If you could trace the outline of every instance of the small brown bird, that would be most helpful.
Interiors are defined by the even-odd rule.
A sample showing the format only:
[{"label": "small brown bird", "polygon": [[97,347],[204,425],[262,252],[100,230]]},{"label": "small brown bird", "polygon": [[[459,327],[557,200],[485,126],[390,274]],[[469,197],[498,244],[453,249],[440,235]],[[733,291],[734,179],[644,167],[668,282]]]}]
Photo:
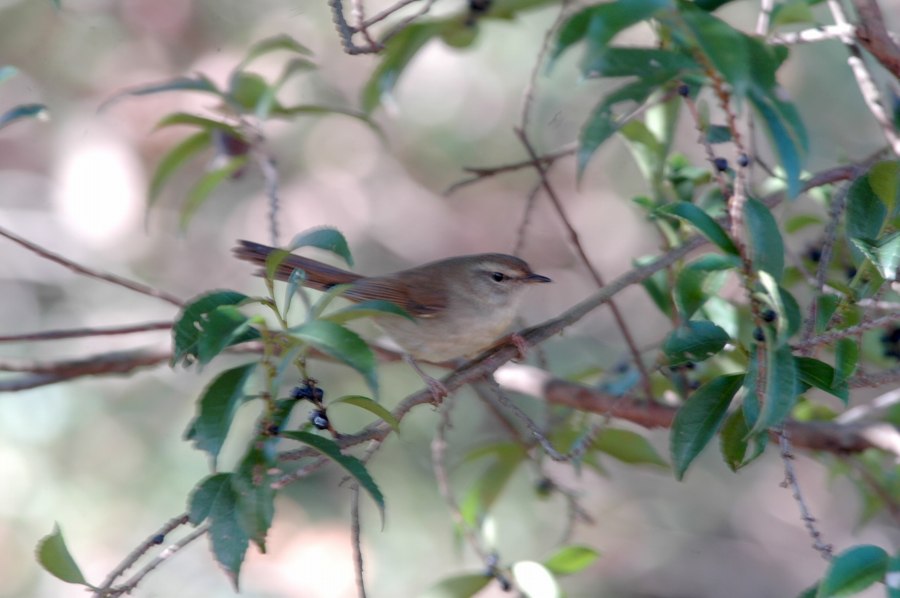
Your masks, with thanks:
[{"label": "small brown bird", "polygon": [[[385,300],[396,304],[412,316],[414,320],[392,315],[377,316],[372,320],[413,359],[435,363],[439,363],[462,357],[471,357],[492,345],[511,325],[525,289],[533,283],[544,283],[552,281],[547,277],[534,273],[524,260],[497,252],[448,258],[386,275],[366,277],[308,258],[292,254],[281,262],[274,276],[281,280],[288,280],[294,270],[299,269],[305,272],[304,286],[323,291],[340,284],[350,284],[343,296],[352,301]],[[236,257],[265,267],[266,257],[276,248],[240,239],[234,251]],[[431,388],[433,380],[425,376]]]}]

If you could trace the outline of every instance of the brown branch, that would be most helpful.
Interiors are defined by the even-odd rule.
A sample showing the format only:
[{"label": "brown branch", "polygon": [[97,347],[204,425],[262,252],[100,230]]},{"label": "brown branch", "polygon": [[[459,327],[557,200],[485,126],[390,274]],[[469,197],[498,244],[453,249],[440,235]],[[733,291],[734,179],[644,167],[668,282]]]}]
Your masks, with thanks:
[{"label": "brown branch", "polygon": [[799,508],[802,520],[810,536],[813,540],[813,548],[826,560],[831,560],[833,556],[833,546],[824,542],[822,533],[818,528],[816,519],[812,516],[804,498],[793,465],[794,456],[792,450],[788,432],[784,430],[775,433],[779,441],[780,455],[783,463],[785,476],[782,486],[791,489],[792,496]]},{"label": "brown branch", "polygon": [[129,280],[119,276],[87,268],[27,240],[0,227],[0,235],[22,246],[41,257],[65,267],[79,274],[112,283],[136,292],[162,300],[179,307],[183,306],[183,301],[165,292],[140,283]]},{"label": "brown branch", "polygon": [[896,78],[900,79],[900,48],[885,27],[885,21],[879,6],[875,0],[852,0],[860,21],[855,30],[857,42],[882,64]]},{"label": "brown branch", "polygon": [[171,351],[151,351],[143,350],[134,350],[109,352],[78,359],[49,362],[18,360],[0,360],[0,371],[25,373],[29,375],[0,380],[0,392],[19,391],[70,380],[86,376],[118,374],[128,374],[137,369],[156,366],[168,362],[171,356]]},{"label": "brown branch", "polygon": [[[517,171],[527,168],[533,167],[537,164],[533,158],[528,160],[510,163],[492,167],[463,167],[464,171],[474,175],[473,177],[459,181],[453,184],[444,191],[444,195],[450,195],[461,188],[480,181],[485,178],[495,176],[499,174]],[[547,167],[553,164],[558,159],[575,154],[577,147],[573,146],[567,146],[551,153],[543,155],[538,158],[539,163]]]},{"label": "brown branch", "polygon": [[27,342],[57,340],[98,336],[104,336],[121,335],[161,330],[170,330],[174,324],[170,321],[159,321],[127,326],[83,328],[56,330],[0,336],[0,343],[7,342]]}]

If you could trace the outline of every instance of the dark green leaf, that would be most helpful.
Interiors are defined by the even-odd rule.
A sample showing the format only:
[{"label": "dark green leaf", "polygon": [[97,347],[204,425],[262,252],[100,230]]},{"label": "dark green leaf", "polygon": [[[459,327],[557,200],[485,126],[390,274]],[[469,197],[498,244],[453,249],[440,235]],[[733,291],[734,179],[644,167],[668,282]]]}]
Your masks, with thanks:
[{"label": "dark green leaf", "polygon": [[796,598],[815,598],[818,592],[819,584],[816,584],[806,589]]},{"label": "dark green leaf", "polygon": [[596,59],[609,48],[609,43],[617,34],[631,26],[650,18],[662,9],[671,7],[672,3],[667,0],[619,0],[588,7],[571,16],[560,28],[548,55],[548,69],[552,67],[558,57],[568,48],[584,39],[587,43],[585,63]]},{"label": "dark green leaf", "polygon": [[785,345],[775,350],[767,349],[766,378],[765,393],[760,413],[751,430],[751,435],[763,432],[774,426],[780,425],[788,415],[796,402],[796,398],[799,393],[796,367],[796,363],[789,346]]},{"label": "dark green leaf", "polygon": [[[742,408],[732,412],[722,426],[720,433],[720,448],[725,462],[734,472],[747,465],[762,454],[767,444],[768,437],[765,432],[749,438],[750,429],[748,426]],[[748,457],[747,452],[751,441],[754,447]]]},{"label": "dark green leaf", "polygon": [[52,533],[42,538],[38,544],[36,552],[38,561],[45,570],[61,580],[70,583],[85,585],[93,588],[85,579],[79,567],[71,555],[66,545],[65,540],[57,524],[55,524]]},{"label": "dark green leaf", "polygon": [[723,21],[701,10],[684,9],[679,12],[679,17],[692,33],[694,40],[722,77],[734,90],[737,95],[743,96],[751,81],[751,70],[754,66],[750,59],[749,37]]},{"label": "dark green leaf", "polygon": [[594,563],[599,558],[600,553],[593,549],[585,546],[574,545],[562,547],[552,556],[543,563],[548,570],[555,575],[567,575],[580,572]]},{"label": "dark green leaf", "polygon": [[294,336],[306,342],[322,352],[335,358],[349,365],[361,373],[372,391],[377,395],[378,389],[374,355],[366,343],[354,332],[335,323],[322,320],[314,320],[289,330]]},{"label": "dark green leaf", "polygon": [[256,364],[249,364],[227,370],[218,375],[204,390],[198,403],[197,414],[189,425],[185,433],[185,439],[192,441],[197,449],[207,452],[211,456],[214,469],[217,465],[217,457],[225,441],[234,417],[239,407],[251,398],[244,391],[244,387],[249,377],[254,371]]},{"label": "dark green leaf", "polygon": [[892,160],[878,163],[872,166],[866,176],[873,191],[885,206],[889,216],[896,215],[896,211],[898,207],[898,194],[900,194],[900,161],[896,160]]},{"label": "dark green leaf", "polygon": [[799,113],[794,106],[778,97],[779,91],[774,89],[764,93],[754,88],[749,91],[748,96],[751,104],[760,115],[763,127],[774,145],[779,156],[781,165],[787,176],[788,192],[790,197],[796,197],[800,192],[802,187],[800,177],[808,148],[808,137]]},{"label": "dark green leaf", "polygon": [[675,303],[682,318],[687,319],[691,318],[697,310],[701,308],[711,296],[716,295],[725,280],[725,276],[728,270],[737,268],[741,265],[738,257],[713,254],[707,254],[699,258],[682,269],[678,274],[674,296]]},{"label": "dark green leaf", "polygon": [[900,231],[887,235],[877,240],[851,238],[852,242],[877,269],[880,274],[885,280],[892,281],[897,280],[897,272],[900,265]]},{"label": "dark green leaf", "polygon": [[[668,276],[666,270],[659,270],[651,276],[644,279],[641,283],[654,303],[662,313],[668,317],[671,316],[672,308],[668,290]],[[656,258],[653,256],[646,256],[637,259],[633,262],[635,266],[642,266],[652,263]]]},{"label": "dark green leaf", "polygon": [[835,352],[834,384],[839,386],[846,382],[855,372],[857,367],[859,354],[859,346],[856,340],[849,338],[844,338],[837,341]]},{"label": "dark green leaf", "polygon": [[784,268],[784,247],[781,235],[774,217],[765,205],[754,199],[748,199],[745,204],[744,215],[751,261],[755,269],[770,273],[775,280],[780,283]]},{"label": "dark green leaf", "polygon": [[816,359],[807,357],[796,357],[797,373],[800,383],[817,388],[818,388],[839,398],[846,406],[849,399],[848,389],[847,385],[836,382],[836,377],[835,370],[828,364]]},{"label": "dark green leaf", "polygon": [[153,174],[149,188],[148,197],[148,207],[153,205],[158,197],[162,187],[172,174],[192,156],[211,145],[211,134],[207,131],[200,131],[184,140],[164,155]]},{"label": "dark green leaf", "polygon": [[770,309],[774,311],[776,318],[774,323],[777,334],[775,346],[784,345],[790,337],[798,331],[801,324],[802,317],[798,303],[793,296],[776,282],[773,276],[762,269],[759,273],[760,282],[766,292],[764,298]]},{"label": "dark green leaf", "polygon": [[692,225],[710,241],[727,254],[736,256],[740,253],[731,238],[717,222],[699,207],[693,204],[681,201],[667,205],[660,209],[660,213],[676,217]]},{"label": "dark green leaf", "polygon": [[887,215],[887,208],[872,188],[868,176],[861,176],[852,183],[848,191],[846,199],[846,233],[849,238],[866,239],[874,239],[879,237]]},{"label": "dark green leaf", "polygon": [[245,322],[235,318],[234,310],[229,310],[220,315],[215,316],[211,315],[221,308],[237,306],[250,298],[236,291],[220,290],[208,293],[195,298],[186,304],[176,319],[173,328],[173,355],[171,361],[172,366],[181,363],[188,366],[195,358],[202,364],[208,362],[219,351],[227,346],[260,337],[258,331],[248,327],[244,329]]},{"label": "dark green leaf", "polygon": [[[232,476],[232,486],[237,500],[238,518],[241,526],[262,553],[266,552],[265,538],[273,520],[275,491],[272,487],[272,476],[269,472],[276,464],[273,458],[267,458],[265,451],[254,446],[248,452]],[[274,442],[271,438],[266,442]]]},{"label": "dark green leaf", "polygon": [[337,229],[328,227],[321,227],[302,232],[293,238],[287,249],[289,251],[294,251],[299,248],[307,246],[317,248],[334,253],[343,259],[349,266],[353,266],[353,260],[345,238]]},{"label": "dark green leaf", "polygon": [[385,502],[383,495],[362,462],[355,457],[342,454],[338,445],[332,440],[306,432],[298,431],[284,431],[280,436],[298,441],[311,447],[336,463],[352,476],[371,497],[378,507],[383,523],[384,519]]},{"label": "dark green leaf", "polygon": [[603,452],[625,463],[632,464],[648,464],[668,468],[668,464],[662,458],[651,444],[641,435],[628,430],[608,427],[604,427],[592,444],[592,448]]},{"label": "dark green leaf", "polygon": [[619,77],[636,76],[642,78],[658,78],[662,76],[668,79],[670,73],[686,72],[692,70],[699,70],[699,65],[688,56],[668,50],[645,48],[619,47],[606,47],[603,51],[590,56],[586,56],[582,64],[582,72],[585,77],[595,78],[600,77]]},{"label": "dark green leaf", "polygon": [[725,417],[732,399],[744,381],[744,374],[718,376],[696,390],[679,409],[675,416],[670,437],[670,451],[676,479],[681,480],[690,464],[714,436]]},{"label": "dark green leaf", "polygon": [[202,204],[221,183],[234,175],[246,165],[248,160],[246,156],[238,156],[231,159],[226,165],[206,173],[192,188],[181,211],[179,224],[182,229],[186,229],[192,217]]},{"label": "dark green leaf", "polygon": [[347,395],[330,402],[329,407],[339,404],[349,404],[365,410],[375,415],[387,423],[395,432],[399,432],[399,422],[393,415],[393,414],[371,398],[357,395]]},{"label": "dark green leaf", "polygon": [[717,144],[730,142],[732,139],[732,134],[729,127],[720,125],[710,125],[706,131],[706,139],[709,144]]},{"label": "dark green leaf", "polygon": [[839,304],[839,299],[836,295],[828,294],[823,294],[816,297],[816,302],[817,306],[816,313],[816,331],[820,333],[824,332]]},{"label": "dark green leaf", "polygon": [[421,598],[472,598],[493,581],[492,577],[481,573],[471,573],[445,578],[425,591]]},{"label": "dark green leaf", "polygon": [[249,113],[256,111],[264,97],[270,98],[267,101],[273,110],[278,108],[277,102],[273,99],[269,83],[261,75],[239,71],[232,74],[229,83],[229,98],[232,104]]},{"label": "dark green leaf", "polygon": [[25,104],[16,106],[0,114],[0,130],[16,121],[27,118],[34,118],[40,120],[46,120],[50,117],[47,107],[43,104],[33,103],[31,104]]},{"label": "dark green leaf", "polygon": [[729,340],[728,334],[721,328],[712,322],[691,320],[684,323],[669,334],[663,344],[663,350],[666,354],[671,365],[676,365],[681,363],[702,361],[721,351]]},{"label": "dark green leaf", "polygon": [[404,309],[389,301],[383,300],[369,300],[362,302],[353,304],[324,316],[323,319],[340,324],[343,324],[349,321],[361,318],[382,316],[389,315],[402,317],[415,322],[413,317]]},{"label": "dark green leaf", "polygon": [[850,548],[835,556],[819,585],[816,598],[828,598],[852,595],[858,593],[884,578],[887,571],[889,556],[882,548],[872,545],[859,545]]},{"label": "dark green leaf", "polygon": [[430,22],[417,21],[407,26],[389,40],[381,54],[382,59],[372,76],[366,84],[363,91],[362,102],[363,108],[366,113],[370,113],[378,106],[382,97],[390,94],[394,88],[402,72],[421,48],[433,38],[441,34],[446,24],[440,21]]},{"label": "dark green leaf", "polygon": [[238,496],[232,486],[232,474],[220,473],[205,478],[195,489],[189,499],[189,516],[192,524],[197,525],[209,517],[209,537],[212,551],[217,562],[222,566],[237,592],[239,585],[239,572],[249,544],[249,538],[241,525],[238,504]]}]

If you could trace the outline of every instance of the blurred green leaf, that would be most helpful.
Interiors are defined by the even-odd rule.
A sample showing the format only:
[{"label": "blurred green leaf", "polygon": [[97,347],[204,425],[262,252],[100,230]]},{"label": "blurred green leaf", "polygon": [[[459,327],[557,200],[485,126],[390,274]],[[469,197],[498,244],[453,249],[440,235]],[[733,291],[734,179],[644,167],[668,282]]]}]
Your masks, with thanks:
[{"label": "blurred green leaf", "polygon": [[737,257],[714,254],[707,254],[700,257],[683,268],[677,275],[674,297],[675,303],[682,318],[687,320],[693,316],[695,312],[703,306],[710,297],[716,295],[723,284],[728,270],[739,268],[741,263]]},{"label": "blurred green leaf", "polygon": [[250,47],[243,59],[235,69],[235,72],[246,67],[250,62],[263,55],[276,51],[282,50],[308,56],[312,56],[312,51],[292,37],[286,34],[281,34],[258,41]]},{"label": "blurred green leaf", "polygon": [[880,274],[885,280],[892,281],[897,280],[897,272],[900,265],[900,231],[886,235],[878,240],[851,238],[852,242],[877,269]]},{"label": "blurred green leaf", "polygon": [[[470,526],[479,527],[478,523],[485,513],[489,512],[507,484],[526,457],[525,449],[517,445],[510,448],[510,443],[500,443],[496,445],[488,445],[487,449],[498,449],[490,451],[495,457],[492,463],[475,480],[468,489],[465,496],[461,502],[460,511],[464,521]],[[476,450],[467,456],[466,461],[473,460]]]},{"label": "blurred green leaf", "polygon": [[800,214],[787,219],[784,225],[785,232],[792,234],[811,226],[820,226],[824,224],[822,218],[816,215],[810,214]]},{"label": "blurred green leaf", "polygon": [[160,129],[171,126],[183,125],[190,126],[195,126],[207,131],[214,130],[221,130],[236,136],[242,135],[236,126],[222,121],[189,113],[177,112],[168,114],[164,117],[155,125],[154,130]]},{"label": "blurred green leaf", "polygon": [[[236,498],[238,520],[251,541],[256,545],[262,553],[266,552],[266,535],[273,521],[275,506],[274,507],[275,491],[272,487],[273,476],[269,473],[276,465],[275,459],[267,457],[266,452],[257,446],[251,446],[231,478],[232,485]],[[270,439],[266,442],[274,443],[274,439]]]},{"label": "blurred green leaf", "polygon": [[875,239],[879,237],[887,215],[887,208],[872,188],[868,176],[862,175],[851,184],[846,197],[846,233],[848,238],[867,239]]},{"label": "blurred green leaf", "polygon": [[820,333],[824,332],[840,302],[837,296],[830,294],[825,294],[818,296],[815,300],[817,305],[816,316],[816,331]]},{"label": "blurred green leaf", "polygon": [[258,100],[255,111],[256,117],[262,121],[268,119],[274,108],[278,107],[279,110],[285,110],[276,99],[277,94],[289,79],[298,73],[314,70],[317,66],[311,61],[304,58],[292,58],[284,67],[276,80]]},{"label": "blurred green leaf", "polygon": [[25,104],[16,106],[0,114],[0,130],[19,120],[30,118],[41,120],[47,120],[49,113],[47,108],[44,104],[35,103],[31,104]]},{"label": "blurred green leaf", "polygon": [[887,570],[885,576],[885,582],[887,589],[887,598],[900,598],[900,553],[896,553],[888,560]]},{"label": "blurred green leaf", "polygon": [[750,198],[745,202],[744,215],[751,261],[755,269],[768,272],[779,284],[783,275],[784,265],[784,247],[777,223],[770,211],[765,205],[754,199]]},{"label": "blurred green leaf", "polygon": [[625,463],[632,464],[645,464],[668,468],[668,464],[658,453],[651,443],[641,435],[629,430],[609,427],[604,427],[592,443],[592,448],[605,453]]},{"label": "blurred green leaf", "polygon": [[774,323],[777,333],[776,346],[780,346],[786,343],[790,337],[798,331],[802,323],[802,317],[799,305],[794,297],[786,290],[778,284],[770,273],[764,270],[759,270],[759,281],[766,292],[764,296],[765,301],[774,312],[776,318]]},{"label": "blurred green leaf", "polygon": [[371,398],[358,395],[347,395],[330,402],[329,407],[340,404],[348,404],[365,410],[375,415],[388,424],[395,432],[399,432],[399,421],[394,417],[392,413]]},{"label": "blurred green leaf", "polygon": [[334,115],[351,117],[358,120],[370,128],[383,141],[385,140],[384,133],[377,123],[373,120],[369,114],[361,112],[351,109],[334,106],[326,106],[311,104],[301,104],[293,106],[276,106],[271,109],[271,116],[279,118],[290,118],[297,115],[320,116]]},{"label": "blurred green leaf", "polygon": [[221,565],[236,591],[238,591],[240,569],[249,545],[249,538],[240,523],[239,518],[238,496],[232,486],[232,473],[217,473],[206,478],[196,486],[189,499],[189,517],[192,524],[197,526],[209,517],[209,529],[208,534],[213,554],[217,562]]},{"label": "blurred green leaf", "polygon": [[700,48],[726,82],[732,87],[737,95],[743,96],[752,81],[751,69],[759,68],[763,65],[753,64],[750,59],[749,37],[723,21],[705,11],[693,9],[683,6],[678,15],[678,19],[687,26]]},{"label": "blurred green leaf", "polygon": [[194,357],[202,364],[206,363],[225,347],[259,337],[259,333],[245,324],[247,319],[237,317],[234,310],[228,310],[215,316],[211,315],[222,307],[238,306],[250,298],[239,292],[227,290],[217,290],[198,296],[187,303],[176,318],[173,328],[173,354],[170,364],[190,365]]},{"label": "blurred green leaf", "polygon": [[84,585],[93,588],[87,581],[68,549],[59,526],[55,524],[52,532],[40,540],[36,550],[37,560],[46,571],[65,582]]},{"label": "blurred green leaf", "polygon": [[235,415],[239,407],[252,398],[245,393],[244,386],[256,367],[255,362],[224,371],[217,376],[204,390],[197,404],[197,413],[190,423],[184,435],[185,439],[193,442],[195,448],[207,452],[212,460],[213,470],[217,468],[217,457],[225,442]]},{"label": "blurred green leaf", "polygon": [[305,231],[296,235],[288,245],[287,250],[292,252],[302,247],[313,247],[334,253],[343,259],[349,266],[353,266],[353,260],[349,247],[345,238],[337,229],[329,227],[320,227]]},{"label": "blurred green leaf", "polygon": [[827,598],[847,596],[858,593],[884,578],[887,571],[889,556],[881,547],[870,545],[857,545],[842,552],[833,558],[824,577],[820,582],[816,598]]},{"label": "blurred green leaf", "polygon": [[101,104],[100,112],[128,96],[141,96],[173,91],[193,91],[210,93],[223,98],[222,92],[216,87],[214,83],[202,74],[198,74],[194,77],[178,77],[157,83],[132,87],[116,94]]},{"label": "blurred green leaf", "polygon": [[[763,432],[752,437],[749,436],[750,430],[748,426],[742,408],[732,412],[727,418],[720,431],[720,448],[724,461],[732,471],[736,471],[750,463],[764,452],[768,439],[767,433]],[[751,441],[755,447],[748,457],[748,449]]]},{"label": "blurred green leaf", "polygon": [[851,338],[845,338],[837,340],[835,351],[834,385],[843,385],[855,372],[858,364],[859,352],[859,346],[856,340]]},{"label": "blurred green leaf", "polygon": [[453,576],[444,579],[431,587],[422,594],[421,598],[471,598],[493,581],[491,577],[482,573],[473,573]]},{"label": "blurred green leaf", "polygon": [[800,356],[795,357],[797,369],[797,375],[800,383],[820,389],[839,398],[846,406],[849,400],[849,394],[847,384],[835,384],[836,377],[834,368],[828,364],[813,358]]},{"label": "blurred green leaf", "polygon": [[739,252],[736,246],[728,234],[715,220],[699,207],[688,202],[680,201],[661,207],[659,213],[676,217],[692,225],[710,241],[727,254],[738,256]]},{"label": "blurred green leaf", "polygon": [[339,465],[358,482],[363,489],[368,493],[379,509],[383,525],[385,513],[385,503],[383,495],[363,463],[355,457],[342,454],[339,446],[332,440],[311,433],[299,431],[286,431],[281,433],[282,437],[295,440],[311,447]]},{"label": "blurred green leaf", "polygon": [[728,334],[721,328],[712,322],[703,320],[691,320],[680,325],[667,336],[662,347],[671,365],[675,365],[687,362],[697,362],[702,361],[721,351],[729,340]]},{"label": "blurred green leaf", "polygon": [[[668,273],[664,270],[660,270],[649,277],[644,279],[641,283],[656,306],[666,316],[670,318],[672,310],[672,306],[668,287],[669,283],[668,278]],[[643,256],[634,260],[634,266],[640,266],[647,265],[656,260],[655,256]]]},{"label": "blurred green leaf", "polygon": [[440,35],[446,26],[446,22],[442,21],[425,22],[419,21],[408,25],[389,40],[381,54],[381,60],[371,77],[363,89],[362,100],[363,109],[367,114],[372,112],[379,104],[383,97],[391,94],[402,72],[417,53],[433,38]]},{"label": "blurred green leaf", "polygon": [[718,144],[730,142],[732,139],[732,134],[729,127],[720,125],[710,125],[706,131],[706,141],[710,144]]},{"label": "blurred green leaf", "polygon": [[900,161],[896,160],[880,162],[872,166],[866,175],[872,190],[885,206],[888,215],[892,216],[896,215],[898,204],[898,193],[900,193]]},{"label": "blurred green leaf", "polygon": [[728,408],[735,394],[743,383],[744,374],[722,375],[703,385],[692,394],[678,410],[674,419],[670,436],[670,452],[676,479],[681,480],[690,464],[717,432],[727,413]]},{"label": "blurred green leaf", "polygon": [[247,164],[248,160],[246,156],[237,156],[229,160],[224,166],[207,172],[190,190],[186,201],[181,210],[179,223],[182,230],[186,229],[194,214],[220,184],[237,173]]},{"label": "blurred green leaf", "polygon": [[314,320],[289,329],[290,333],[321,351],[345,363],[358,371],[364,378],[370,389],[377,395],[378,389],[374,355],[366,343],[354,332],[335,323],[322,320]]},{"label": "blurred green leaf", "polygon": [[240,108],[245,113],[256,113],[257,109],[264,97],[268,97],[267,104],[270,109],[275,109],[279,107],[276,100],[274,100],[269,83],[261,76],[255,73],[236,71],[232,74],[229,83],[228,96],[232,104]]},{"label": "blurred green leaf", "polygon": [[153,174],[149,188],[148,197],[148,207],[152,206],[158,198],[160,191],[165,183],[179,167],[183,165],[191,156],[211,145],[211,134],[207,131],[201,131],[187,138],[164,155]]},{"label": "blurred green leaf", "polygon": [[556,575],[567,575],[580,572],[594,563],[599,558],[600,553],[593,549],[585,546],[574,545],[561,547],[557,552],[543,563],[547,570]]},{"label": "blurred green leaf", "polygon": [[795,24],[808,24],[813,25],[816,21],[814,15],[807,0],[788,0],[773,7],[770,17],[770,32],[781,26]]},{"label": "blurred green leaf", "polygon": [[766,354],[766,382],[764,399],[759,416],[751,429],[751,435],[763,432],[774,426],[780,425],[788,415],[796,402],[796,398],[799,393],[796,366],[796,362],[792,354],[790,346],[786,345],[774,350],[767,347]]},{"label": "blurred green leaf", "polygon": [[749,101],[761,117],[759,121],[774,145],[780,159],[780,163],[787,175],[788,193],[790,197],[796,197],[800,192],[802,187],[800,178],[809,143],[805,127],[799,113],[792,104],[781,99],[778,95],[780,91],[776,89],[767,92],[751,89],[748,94]]}]

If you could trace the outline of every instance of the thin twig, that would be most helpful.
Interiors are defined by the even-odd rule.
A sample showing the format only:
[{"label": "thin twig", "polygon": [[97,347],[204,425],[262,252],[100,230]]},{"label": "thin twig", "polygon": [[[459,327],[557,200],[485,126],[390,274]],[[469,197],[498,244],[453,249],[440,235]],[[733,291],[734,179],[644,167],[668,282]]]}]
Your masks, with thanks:
[{"label": "thin twig", "polygon": [[559,11],[554,21],[546,31],[537,56],[534,62],[523,97],[519,122],[519,128],[523,131],[527,131],[529,123],[531,110],[537,85],[537,81],[540,71],[554,35],[557,30],[568,13],[568,8],[569,0],[561,0]]},{"label": "thin twig", "polygon": [[833,546],[825,543],[821,532],[816,525],[817,521],[812,515],[804,499],[793,465],[794,457],[787,431],[783,430],[778,433],[781,458],[784,466],[785,477],[782,486],[790,488],[794,499],[800,511],[802,521],[813,541],[813,548],[818,551],[824,559],[829,560],[833,557]]},{"label": "thin twig", "polygon": [[[465,167],[463,171],[475,175],[469,178],[461,180],[453,184],[444,191],[444,195],[449,195],[464,187],[482,180],[491,177],[504,173],[512,172],[535,166],[535,161],[531,159],[523,161],[515,162],[492,167]],[[548,167],[558,159],[575,154],[577,148],[574,144],[570,146],[566,146],[554,152],[540,156],[538,161]]]},{"label": "thin twig", "polygon": [[351,489],[351,530],[355,573],[357,589],[359,598],[366,598],[366,594],[364,574],[364,565],[361,544],[361,530],[359,504],[360,490],[359,483],[354,483]]},{"label": "thin twig", "polygon": [[100,336],[122,335],[161,330],[170,330],[174,324],[170,321],[159,321],[127,326],[79,328],[74,329],[56,330],[0,336],[0,343],[9,342],[26,342],[43,341]]},{"label": "thin twig", "polygon": [[263,174],[265,186],[265,192],[269,202],[269,215],[270,241],[273,246],[279,246],[279,210],[280,206],[279,193],[279,176],[275,158],[261,150],[255,153],[256,160]]},{"label": "thin twig", "polygon": [[792,345],[802,352],[811,348],[829,344],[837,340],[855,335],[865,331],[880,328],[892,324],[900,322],[900,314],[890,313],[890,314],[861,322],[860,324],[842,329],[837,329],[816,336],[812,336]]},{"label": "thin twig", "polygon": [[91,269],[83,266],[48,250],[17,235],[0,227],[0,235],[22,246],[41,257],[65,267],[79,274],[111,283],[145,295],[160,299],[178,307],[183,306],[183,301],[165,292],[137,282],[129,280],[119,276]]},{"label": "thin twig", "polygon": [[[516,133],[532,160],[534,168],[538,174],[543,187],[568,233],[570,241],[577,254],[598,287],[601,288],[606,284],[599,272],[593,265],[582,245],[578,234],[567,215],[560,199],[549,181],[546,168],[541,162],[524,129],[515,129]],[[634,363],[640,374],[645,393],[648,399],[652,397],[652,387],[649,374],[641,358],[640,352],[627,324],[615,302],[610,299],[608,303],[610,310],[631,354]]]}]

